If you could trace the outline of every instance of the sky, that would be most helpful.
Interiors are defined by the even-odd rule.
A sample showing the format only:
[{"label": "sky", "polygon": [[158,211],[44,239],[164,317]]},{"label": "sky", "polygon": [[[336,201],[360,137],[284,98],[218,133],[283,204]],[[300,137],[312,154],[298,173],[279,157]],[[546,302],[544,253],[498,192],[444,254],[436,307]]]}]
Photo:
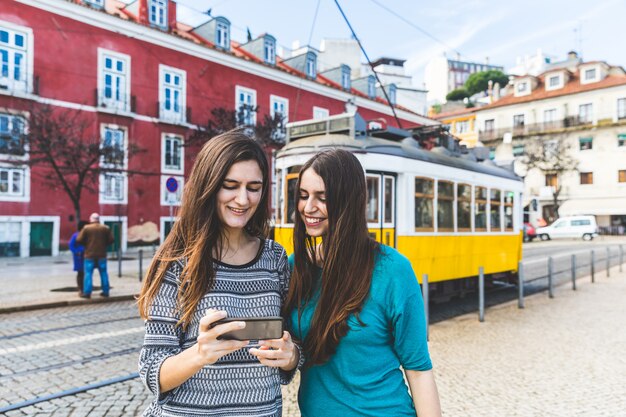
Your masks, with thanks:
[{"label": "sky", "polygon": [[[626,0],[526,0],[522,1],[492,0],[441,0],[437,1],[399,0],[338,0],[372,62],[382,56],[406,59],[405,67],[417,87],[422,86],[425,65],[432,58],[445,53],[449,57],[456,58],[459,52],[462,60],[485,62],[487,56],[490,63],[510,68],[515,65],[517,57],[536,54],[538,48],[558,61],[564,60],[568,51],[575,50],[587,61],[602,60],[612,65],[626,66],[623,26],[626,15]],[[200,13],[211,8],[211,16],[224,16],[231,21],[231,36],[234,41],[246,42],[248,28],[254,38],[263,33],[273,34],[280,46],[290,49],[294,40],[318,48],[323,38],[348,38],[352,35],[333,0],[178,0],[178,20],[195,25],[209,19]]]}]

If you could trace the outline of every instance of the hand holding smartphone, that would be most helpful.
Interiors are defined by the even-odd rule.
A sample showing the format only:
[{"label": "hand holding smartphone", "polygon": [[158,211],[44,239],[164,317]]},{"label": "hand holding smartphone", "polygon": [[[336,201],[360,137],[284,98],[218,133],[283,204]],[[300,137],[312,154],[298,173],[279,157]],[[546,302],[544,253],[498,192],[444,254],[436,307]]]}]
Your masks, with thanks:
[{"label": "hand holding smartphone", "polygon": [[282,317],[228,317],[213,323],[211,327],[222,324],[238,321],[245,322],[245,328],[232,331],[221,335],[218,339],[225,340],[237,340],[241,341],[248,340],[257,340],[278,339],[283,336],[283,321]]}]

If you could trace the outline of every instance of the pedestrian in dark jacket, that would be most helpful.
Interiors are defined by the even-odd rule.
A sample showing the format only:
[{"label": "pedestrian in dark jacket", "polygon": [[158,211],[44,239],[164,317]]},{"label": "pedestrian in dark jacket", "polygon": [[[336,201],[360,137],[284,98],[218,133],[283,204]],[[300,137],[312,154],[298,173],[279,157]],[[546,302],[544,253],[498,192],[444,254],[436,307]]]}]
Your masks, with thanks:
[{"label": "pedestrian in dark jacket", "polygon": [[78,224],[78,229],[71,237],[69,244],[69,248],[73,255],[73,270],[77,272],[76,279],[79,295],[83,293],[84,267],[84,246],[77,243],[77,238],[79,234],[87,223],[86,221],[81,220]]},{"label": "pedestrian in dark jacket", "polygon": [[90,224],[86,225],[78,235],[77,242],[85,246],[85,256],[84,265],[85,271],[83,292],[80,296],[83,298],[90,298],[92,289],[93,270],[97,268],[100,274],[102,292],[99,294],[104,297],[109,297],[109,279],[107,270],[106,247],[114,242],[114,238],[112,233],[108,226],[100,224],[100,217],[98,213],[93,213],[90,217]]}]

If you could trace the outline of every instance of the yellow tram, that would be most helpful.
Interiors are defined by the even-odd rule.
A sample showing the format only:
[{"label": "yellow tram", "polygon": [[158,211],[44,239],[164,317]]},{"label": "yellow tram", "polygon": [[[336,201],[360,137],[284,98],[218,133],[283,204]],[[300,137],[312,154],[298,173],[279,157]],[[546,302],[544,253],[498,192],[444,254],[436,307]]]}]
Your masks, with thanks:
[{"label": "yellow tram", "polygon": [[522,198],[523,184],[520,178],[508,170],[496,166],[488,159],[479,162],[472,152],[455,154],[443,149],[424,150],[409,132],[394,128],[382,128],[381,123],[367,122],[356,113],[333,116],[325,119],[296,122],[287,125],[287,145],[276,153],[275,226],[275,239],[285,247],[290,254],[293,250],[293,217],[295,213],[295,187],[300,167],[314,154],[327,148],[342,148],[354,153],[365,168],[368,193],[367,217],[370,233],[380,242],[396,248],[409,259],[420,282],[423,274],[428,274],[430,282],[441,282],[437,292],[445,290],[443,284],[449,284],[445,294],[466,287],[460,278],[476,276],[481,265],[486,274],[497,274],[515,271],[522,255]]}]

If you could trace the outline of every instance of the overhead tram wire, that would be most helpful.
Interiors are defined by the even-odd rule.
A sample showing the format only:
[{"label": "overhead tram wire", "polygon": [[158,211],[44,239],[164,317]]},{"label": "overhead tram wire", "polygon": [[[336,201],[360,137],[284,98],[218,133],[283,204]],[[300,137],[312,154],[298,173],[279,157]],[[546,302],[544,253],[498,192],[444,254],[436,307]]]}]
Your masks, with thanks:
[{"label": "overhead tram wire", "polygon": [[389,98],[388,94],[375,69],[370,59],[361,42],[340,5],[338,0],[334,0],[334,1],[347,24],[354,38],[357,42],[366,59],[380,86],[392,112],[398,126],[401,130],[403,128],[402,124],[396,113],[396,111]]}]

